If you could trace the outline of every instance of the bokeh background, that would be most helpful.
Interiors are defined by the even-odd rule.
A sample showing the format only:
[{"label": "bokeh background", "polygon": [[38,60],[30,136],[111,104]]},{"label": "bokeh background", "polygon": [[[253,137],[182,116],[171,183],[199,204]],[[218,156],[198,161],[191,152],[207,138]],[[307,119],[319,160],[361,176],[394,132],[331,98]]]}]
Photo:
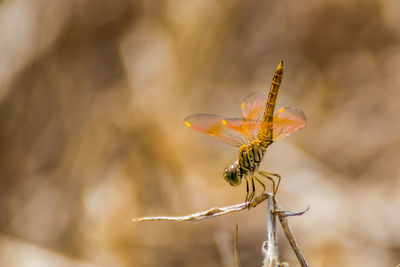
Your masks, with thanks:
[{"label": "bokeh background", "polygon": [[[107,0],[2,0],[0,4],[0,266],[233,266],[233,235],[235,224],[239,225],[238,252],[242,266],[261,266],[261,244],[266,238],[265,203],[255,209],[196,223],[132,223],[134,217],[161,215],[175,216],[242,202],[245,196],[244,186],[231,187],[221,178],[222,170],[236,158],[238,150],[185,127],[181,120],[188,115],[201,112],[239,116],[241,100],[254,90],[268,90],[274,69],[284,59],[285,74],[277,106],[294,106],[305,111],[308,119],[307,127],[289,138],[274,144],[267,152],[262,169],[279,173],[283,176],[278,199],[285,209],[296,211],[311,207],[305,215],[290,219],[291,227],[310,266],[394,266],[400,262],[400,2],[396,0],[271,1],[193,0],[187,1]],[[279,246],[281,259],[295,266],[299,264],[281,232]]]}]

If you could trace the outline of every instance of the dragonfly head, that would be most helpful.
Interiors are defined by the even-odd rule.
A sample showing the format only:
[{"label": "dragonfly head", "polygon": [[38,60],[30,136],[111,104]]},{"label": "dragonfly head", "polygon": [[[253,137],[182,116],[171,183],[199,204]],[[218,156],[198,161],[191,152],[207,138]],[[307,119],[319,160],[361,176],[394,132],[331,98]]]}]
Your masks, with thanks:
[{"label": "dragonfly head", "polygon": [[225,168],[223,176],[224,176],[224,178],[230,185],[235,186],[239,185],[241,182],[242,177],[242,173],[240,172],[238,163],[234,163],[229,166],[230,167]]}]

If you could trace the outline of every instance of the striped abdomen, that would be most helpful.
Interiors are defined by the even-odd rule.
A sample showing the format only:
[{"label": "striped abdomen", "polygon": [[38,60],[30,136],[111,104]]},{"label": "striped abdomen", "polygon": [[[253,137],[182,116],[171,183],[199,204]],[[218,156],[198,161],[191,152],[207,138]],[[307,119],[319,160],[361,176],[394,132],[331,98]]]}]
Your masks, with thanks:
[{"label": "striped abdomen", "polygon": [[263,123],[260,128],[258,135],[258,139],[259,139],[262,146],[266,147],[274,141],[272,139],[273,135],[272,130],[272,126],[274,111],[279,91],[283,76],[283,61],[281,61],[276,70],[274,74],[269,93],[265,111],[263,117]]},{"label": "striped abdomen", "polygon": [[238,163],[242,173],[243,174],[253,173],[254,171],[258,170],[259,165],[260,165],[264,155],[266,149],[262,146],[258,140],[251,142],[250,144],[246,146],[242,146],[240,149],[238,159]]}]

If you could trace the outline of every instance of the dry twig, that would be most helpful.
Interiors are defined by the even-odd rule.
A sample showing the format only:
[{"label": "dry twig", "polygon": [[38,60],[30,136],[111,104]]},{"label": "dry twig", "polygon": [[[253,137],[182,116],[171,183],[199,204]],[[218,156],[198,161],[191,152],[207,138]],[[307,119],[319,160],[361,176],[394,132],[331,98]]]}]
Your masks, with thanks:
[{"label": "dry twig", "polygon": [[262,252],[264,256],[263,267],[279,267],[288,266],[288,263],[282,262],[284,263],[279,262],[277,247],[276,220],[277,215],[285,234],[289,241],[302,267],[308,267],[308,266],[299,248],[298,247],[287,221],[286,217],[291,216],[298,216],[303,214],[308,211],[309,207],[305,210],[297,213],[289,211],[283,211],[278,204],[274,196],[268,193],[267,218],[267,240],[263,244],[262,248]]},{"label": "dry twig", "polygon": [[247,202],[231,206],[219,208],[220,207],[215,207],[205,211],[185,216],[174,217],[164,216],[149,217],[137,218],[131,220],[135,222],[152,221],[198,221],[206,219],[209,219],[226,214],[236,212],[247,209],[251,207],[254,208],[266,199],[267,199],[268,193],[263,193],[255,198],[254,200],[249,203]]},{"label": "dry twig", "polygon": [[236,224],[234,239],[234,267],[240,267],[239,259],[237,249],[238,232],[238,224]]},{"label": "dry twig", "polygon": [[276,219],[274,211],[275,209],[274,199],[272,195],[268,195],[267,212],[267,240],[263,242],[262,248],[262,252],[264,256],[263,267],[276,267],[278,259],[277,247],[276,224]]},{"label": "dry twig", "polygon": [[287,211],[282,211],[279,205],[275,202],[276,207],[277,209],[276,214],[277,214],[283,230],[292,248],[295,253],[298,260],[302,267],[308,267],[308,265],[303,255],[296,242],[292,232],[289,226],[288,221],[286,217],[291,216],[297,216],[302,215],[309,210],[309,206],[304,211],[295,213]]}]

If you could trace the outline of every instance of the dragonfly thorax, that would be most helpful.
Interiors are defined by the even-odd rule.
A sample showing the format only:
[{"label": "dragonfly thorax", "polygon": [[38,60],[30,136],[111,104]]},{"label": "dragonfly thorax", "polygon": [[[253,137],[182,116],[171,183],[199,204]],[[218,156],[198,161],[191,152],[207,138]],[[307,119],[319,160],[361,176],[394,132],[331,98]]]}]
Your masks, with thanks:
[{"label": "dragonfly thorax", "polygon": [[265,146],[260,140],[255,140],[249,144],[241,147],[239,152],[238,159],[238,164],[240,169],[246,174],[250,174],[258,170],[259,165],[260,165],[265,153],[266,149],[266,148],[271,142]]},{"label": "dragonfly thorax", "polygon": [[238,157],[238,161],[233,163],[229,167],[225,168],[223,176],[228,183],[233,186],[236,186],[240,184],[243,176],[250,175],[256,171],[257,171],[260,164],[264,156],[266,149],[260,142],[259,140],[256,140],[247,145],[243,145],[240,149]]}]

